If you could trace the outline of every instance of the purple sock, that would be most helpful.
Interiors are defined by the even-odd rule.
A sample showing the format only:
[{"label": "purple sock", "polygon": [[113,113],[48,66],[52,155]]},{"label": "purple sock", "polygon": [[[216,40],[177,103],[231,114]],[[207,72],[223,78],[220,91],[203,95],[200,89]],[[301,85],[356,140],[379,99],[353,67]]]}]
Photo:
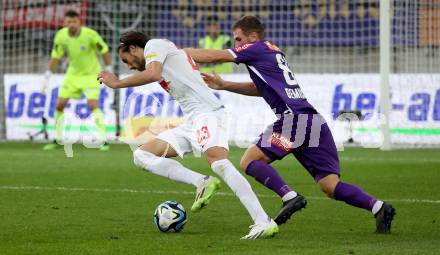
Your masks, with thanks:
[{"label": "purple sock", "polygon": [[339,182],[336,186],[334,192],[334,197],[336,200],[343,201],[348,204],[357,207],[366,209],[371,211],[374,204],[377,200],[368,194],[358,187],[344,182]]},{"label": "purple sock", "polygon": [[253,160],[248,166],[246,170],[246,174],[255,178],[256,180],[275,192],[281,197],[282,197],[289,192],[292,191],[290,188],[279,175],[277,171],[272,167],[268,164],[262,161],[258,160]]}]

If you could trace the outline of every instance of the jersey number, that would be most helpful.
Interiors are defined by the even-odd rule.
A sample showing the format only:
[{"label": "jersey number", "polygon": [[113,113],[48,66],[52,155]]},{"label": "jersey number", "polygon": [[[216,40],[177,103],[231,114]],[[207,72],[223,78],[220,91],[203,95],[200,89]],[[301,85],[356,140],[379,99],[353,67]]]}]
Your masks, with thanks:
[{"label": "jersey number", "polygon": [[280,54],[276,54],[276,58],[278,63],[278,65],[283,72],[283,74],[287,84],[290,85],[298,85],[298,83],[295,78],[287,63],[287,61],[284,55]]},{"label": "jersey number", "polygon": [[197,137],[197,141],[202,147],[202,149],[211,136],[207,126],[203,126],[198,130],[196,135]]}]

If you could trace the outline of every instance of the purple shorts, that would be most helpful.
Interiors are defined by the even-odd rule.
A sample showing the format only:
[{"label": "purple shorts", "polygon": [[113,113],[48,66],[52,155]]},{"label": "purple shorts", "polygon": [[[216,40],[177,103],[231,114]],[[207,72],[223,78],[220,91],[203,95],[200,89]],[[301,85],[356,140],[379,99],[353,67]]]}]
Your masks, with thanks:
[{"label": "purple shorts", "polygon": [[272,124],[261,134],[259,139],[256,144],[263,152],[267,156],[273,161],[281,159],[291,152],[295,157],[306,169],[313,177],[316,182],[330,174],[337,174],[339,177],[340,171],[339,160],[334,140],[330,130],[324,118],[319,114],[286,114]]}]

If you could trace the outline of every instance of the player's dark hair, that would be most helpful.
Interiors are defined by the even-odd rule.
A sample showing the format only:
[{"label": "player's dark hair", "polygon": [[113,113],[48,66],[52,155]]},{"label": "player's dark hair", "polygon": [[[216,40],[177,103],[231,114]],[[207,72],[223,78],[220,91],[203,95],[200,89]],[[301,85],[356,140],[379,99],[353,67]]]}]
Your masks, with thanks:
[{"label": "player's dark hair", "polygon": [[218,24],[219,20],[218,16],[216,15],[210,15],[212,16],[208,16],[206,19],[206,23],[209,25],[211,25]]},{"label": "player's dark hair", "polygon": [[77,11],[73,10],[69,10],[65,13],[65,17],[75,18],[76,17],[80,17],[80,15]]},{"label": "player's dark hair", "polygon": [[120,44],[118,47],[118,51],[126,52],[129,50],[129,46],[131,45],[141,47],[139,48],[144,48],[146,44],[149,40],[149,37],[145,34],[141,32],[137,31],[129,31],[121,35],[120,40]]},{"label": "player's dark hair", "polygon": [[256,32],[261,40],[265,37],[264,28],[261,22],[254,16],[247,15],[249,16],[244,16],[241,18],[234,24],[233,29],[234,30],[238,28],[242,30],[245,35],[249,35],[252,32]]}]

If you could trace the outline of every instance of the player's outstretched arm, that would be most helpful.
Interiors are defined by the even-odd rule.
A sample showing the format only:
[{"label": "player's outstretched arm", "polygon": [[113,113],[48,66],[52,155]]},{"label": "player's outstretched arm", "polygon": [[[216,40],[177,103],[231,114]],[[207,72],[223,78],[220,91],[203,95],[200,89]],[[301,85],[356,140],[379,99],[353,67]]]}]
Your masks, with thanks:
[{"label": "player's outstretched arm", "polygon": [[225,90],[236,93],[249,96],[260,96],[260,94],[255,85],[253,82],[236,82],[226,81],[222,79],[219,75],[215,73],[213,74],[208,74],[202,73],[202,76],[204,80],[208,85],[210,88],[218,90]]},{"label": "player's outstretched arm", "polygon": [[234,62],[235,60],[234,56],[228,51],[226,50],[220,50],[202,49],[188,48],[183,49],[194,59],[194,61],[201,63],[205,63],[226,62]]},{"label": "player's outstretched arm", "polygon": [[163,69],[161,62],[153,61],[146,66],[145,70],[134,74],[124,79],[120,80],[114,74],[109,72],[105,70],[101,71],[98,76],[98,80],[102,83],[111,88],[115,89],[122,88],[139,86],[158,81],[162,79],[162,67]]}]

